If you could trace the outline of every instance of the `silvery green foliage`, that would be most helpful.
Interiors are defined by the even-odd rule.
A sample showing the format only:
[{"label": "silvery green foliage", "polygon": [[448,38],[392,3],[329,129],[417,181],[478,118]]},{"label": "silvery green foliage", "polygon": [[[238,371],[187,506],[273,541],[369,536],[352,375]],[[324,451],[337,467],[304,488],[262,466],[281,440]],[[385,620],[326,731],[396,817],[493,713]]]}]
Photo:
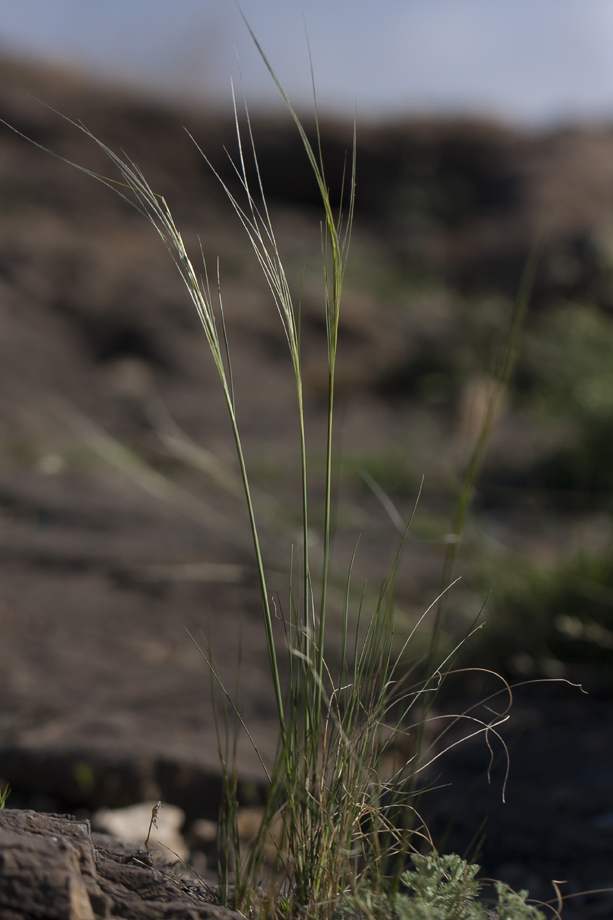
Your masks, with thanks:
[{"label": "silvery green foliage", "polygon": [[[430,917],[442,920],[449,918],[456,920],[471,920],[487,916],[482,905],[475,901],[481,886],[475,879],[480,866],[470,865],[455,854],[439,856],[431,854],[425,857],[413,854],[414,869],[404,873],[401,878],[402,883],[413,896],[403,896],[408,903],[421,904],[429,909],[434,908],[434,912],[416,913],[416,917]],[[413,916],[409,911],[405,916]]]},{"label": "silvery green foliage", "polygon": [[543,920],[543,914],[533,906],[525,903],[527,898],[528,892],[523,890],[516,893],[500,882],[496,882],[495,885],[498,897],[497,912],[497,920]]},{"label": "silvery green foliage", "polygon": [[344,898],[337,909],[335,920],[430,920],[544,920],[544,915],[533,906],[526,903],[527,891],[516,893],[500,882],[496,882],[497,903],[489,906],[477,900],[482,885],[475,879],[480,867],[468,863],[455,854],[440,856],[432,854],[427,856],[412,855],[414,868],[405,872],[400,879],[407,892],[389,894],[376,891],[366,885],[361,887],[356,894]]}]

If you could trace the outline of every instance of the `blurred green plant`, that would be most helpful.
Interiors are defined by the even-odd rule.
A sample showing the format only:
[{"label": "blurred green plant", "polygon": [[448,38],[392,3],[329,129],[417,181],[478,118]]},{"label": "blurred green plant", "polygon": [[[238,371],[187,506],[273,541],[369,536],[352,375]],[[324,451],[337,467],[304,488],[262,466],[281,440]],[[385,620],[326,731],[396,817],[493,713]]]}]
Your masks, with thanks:
[{"label": "blurred green plant", "polygon": [[394,446],[387,449],[372,450],[351,456],[345,455],[343,459],[343,466],[347,471],[351,471],[357,479],[365,488],[370,490],[370,483],[365,480],[364,473],[382,489],[387,495],[403,498],[414,498],[419,488],[419,479],[413,471],[409,449],[402,449],[398,446]]},{"label": "blurred green plant", "polygon": [[609,550],[599,553],[584,553],[551,565],[535,565],[530,561],[517,556],[496,562],[494,573],[485,574],[485,567],[472,575],[473,582],[484,594],[495,583],[485,609],[486,628],[476,637],[473,653],[508,677],[581,677],[581,667],[589,666],[593,685],[605,689],[611,686],[611,663],[613,656],[613,563]]},{"label": "blurred green plant", "polygon": [[545,490],[573,490],[581,492],[613,492],[613,365],[611,361],[613,350],[613,325],[609,317],[595,306],[578,303],[569,303],[544,315],[526,338],[520,376],[522,384],[518,401],[545,424],[566,426],[563,442],[554,452],[539,460],[528,474],[528,481],[531,486]]}]

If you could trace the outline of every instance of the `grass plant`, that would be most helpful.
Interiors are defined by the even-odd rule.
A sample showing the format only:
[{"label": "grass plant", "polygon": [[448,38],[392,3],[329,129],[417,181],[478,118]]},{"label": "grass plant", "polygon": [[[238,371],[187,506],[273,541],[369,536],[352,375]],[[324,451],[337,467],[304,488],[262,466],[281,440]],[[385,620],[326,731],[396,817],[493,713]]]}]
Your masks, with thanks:
[{"label": "grass plant", "polygon": [[[293,118],[319,190],[322,208],[323,312],[325,320],[328,378],[323,521],[318,554],[313,554],[310,521],[314,516],[309,491],[300,327],[300,299],[291,291],[261,180],[248,110],[242,131],[235,101],[238,156],[233,166],[242,192],[240,198],[218,177],[248,237],[268,285],[287,341],[295,383],[301,465],[302,542],[292,562],[286,609],[274,602],[268,584],[253,494],[238,421],[230,348],[225,322],[219,262],[213,280],[203,259],[202,272],[196,270],[166,201],[153,190],[139,168],[77,124],[108,157],[120,174],[119,181],[89,173],[135,205],[153,226],[172,257],[200,319],[221,386],[234,439],[257,569],[271,680],[279,728],[278,752],[272,765],[260,760],[269,780],[269,792],[259,833],[246,851],[241,845],[237,828],[237,731],[246,730],[237,701],[224,688],[205,641],[200,644],[221,704],[217,713],[224,792],[220,822],[220,889],[222,900],[245,912],[343,918],[384,916],[420,920],[471,920],[487,915],[476,900],[475,870],[457,857],[439,857],[417,810],[415,796],[428,761],[436,759],[451,728],[464,719],[469,733],[498,737],[497,728],[508,717],[504,706],[485,723],[471,710],[443,720],[433,750],[425,749],[425,721],[437,722],[430,705],[459,648],[455,646],[441,661],[436,650],[457,542],[450,548],[442,591],[398,649],[395,633],[394,589],[411,520],[405,526],[396,557],[370,610],[363,591],[355,605],[352,576],[356,550],[347,574],[340,614],[342,627],[336,665],[327,661],[326,644],[330,590],[335,380],[343,286],[354,214],[356,165],[356,137],[345,175],[347,210],[335,213],[323,163],[318,123],[313,144],[254,36],[254,41]],[[493,402],[463,485],[454,530],[458,542],[496,408]],[[426,672],[407,669],[404,656],[419,625],[434,609],[437,613]],[[500,886],[497,909],[500,920],[536,920],[539,912]],[[498,374],[502,385],[508,380],[516,348],[517,317]],[[254,158],[256,187],[248,181],[247,157]]]}]

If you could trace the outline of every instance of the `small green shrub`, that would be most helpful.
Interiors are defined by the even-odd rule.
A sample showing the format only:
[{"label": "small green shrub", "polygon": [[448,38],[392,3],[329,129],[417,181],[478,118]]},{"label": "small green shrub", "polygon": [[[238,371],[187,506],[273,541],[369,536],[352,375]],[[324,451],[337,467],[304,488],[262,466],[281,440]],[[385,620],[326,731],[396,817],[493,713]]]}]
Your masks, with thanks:
[{"label": "small green shrub", "polygon": [[334,920],[494,920],[544,920],[544,915],[534,906],[526,903],[527,892],[514,892],[500,882],[495,882],[496,902],[490,905],[478,900],[483,884],[475,878],[479,870],[479,865],[471,865],[456,855],[439,856],[433,853],[425,857],[413,853],[412,858],[414,869],[402,873],[401,882],[406,891],[382,892],[365,883],[360,886],[356,893],[342,898],[335,911]]}]

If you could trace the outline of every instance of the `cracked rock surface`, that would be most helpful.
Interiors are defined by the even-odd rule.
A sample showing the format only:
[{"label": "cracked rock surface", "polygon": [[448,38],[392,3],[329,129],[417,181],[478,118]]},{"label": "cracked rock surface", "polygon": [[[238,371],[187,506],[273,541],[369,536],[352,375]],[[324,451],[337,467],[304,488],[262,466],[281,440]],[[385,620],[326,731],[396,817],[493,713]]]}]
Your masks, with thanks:
[{"label": "cracked rock surface", "polygon": [[155,868],[148,853],[119,854],[93,843],[88,821],[81,821],[69,815],[40,814],[32,810],[0,810],[0,916],[5,920],[96,920],[100,918],[120,918],[124,920],[155,920],[165,918],[176,920],[202,920],[206,919],[232,920],[240,915],[215,903],[214,893],[206,886],[176,877],[163,869]]}]

